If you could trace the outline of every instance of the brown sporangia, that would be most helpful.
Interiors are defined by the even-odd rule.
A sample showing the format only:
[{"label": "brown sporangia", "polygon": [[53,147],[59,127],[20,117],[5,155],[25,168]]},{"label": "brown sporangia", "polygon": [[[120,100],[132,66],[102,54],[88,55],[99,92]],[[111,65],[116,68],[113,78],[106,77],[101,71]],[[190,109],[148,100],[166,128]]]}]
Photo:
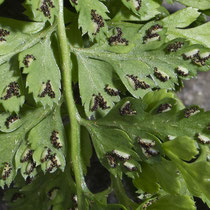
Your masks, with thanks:
[{"label": "brown sporangia", "polygon": [[51,149],[50,149],[46,147],[45,148],[45,149],[42,153],[40,161],[42,162],[40,163],[42,163],[48,160],[49,158],[50,160],[51,155],[51,151],[52,153]]},{"label": "brown sporangia", "polygon": [[91,20],[97,24],[97,28],[95,33],[92,34],[95,35],[100,32],[100,28],[104,27],[104,21],[101,15],[100,15],[95,12],[97,11],[92,9],[91,12]]},{"label": "brown sporangia", "polygon": [[106,157],[109,164],[112,168],[115,168],[117,164],[117,162],[116,158],[113,154],[109,153],[107,153],[105,157]]},{"label": "brown sporangia", "polygon": [[96,109],[101,108],[103,110],[111,108],[109,107],[111,106],[107,106],[107,101],[105,101],[103,97],[100,93],[97,95],[93,94],[93,104],[90,108],[90,109],[92,112],[98,110]]},{"label": "brown sporangia", "polygon": [[127,74],[126,76],[133,81],[134,85],[134,89],[136,90],[140,88],[142,89],[146,89],[150,88],[150,85],[145,82],[146,81],[139,80],[137,76]]},{"label": "brown sporangia", "polygon": [[29,149],[31,148],[26,148],[21,157],[20,163],[21,161],[22,163],[32,159],[33,150]]},{"label": "brown sporangia", "polygon": [[122,33],[123,35],[121,28],[117,27],[116,26],[117,35],[111,36],[108,40],[110,46],[121,44],[122,45],[126,45],[127,47],[128,43],[128,40],[124,38],[122,38]]},{"label": "brown sporangia", "polygon": [[59,132],[54,130],[51,135],[50,139],[53,146],[58,149],[62,148],[62,144],[59,137]]},{"label": "brown sporangia", "polygon": [[52,0],[44,0],[41,6],[40,5],[40,10],[44,15],[46,17],[51,18],[51,15],[50,8],[55,8],[55,7]]},{"label": "brown sporangia", "polygon": [[2,177],[0,177],[4,180],[5,180],[10,176],[12,169],[11,165],[7,162],[5,162],[4,165],[2,173]]},{"label": "brown sporangia", "polygon": [[28,163],[26,167],[26,169],[24,173],[25,174],[29,175],[33,172],[36,167],[36,163],[31,159]]},{"label": "brown sporangia", "polygon": [[206,61],[210,58],[210,56],[202,58],[201,59],[200,54],[197,54],[191,59],[192,63],[193,63],[199,66],[205,66],[206,65]]},{"label": "brown sporangia", "polygon": [[154,74],[156,78],[163,82],[165,82],[169,80],[170,78],[168,75],[163,72],[158,70],[157,67],[154,67]]},{"label": "brown sporangia", "polygon": [[15,81],[13,82],[11,82],[7,87],[6,91],[6,95],[2,97],[1,96],[1,100],[7,100],[12,97],[14,96],[19,97],[20,97],[20,89],[19,84]]},{"label": "brown sporangia", "polygon": [[8,130],[10,126],[10,124],[11,124],[18,120],[19,119],[21,118],[19,117],[15,114],[16,115],[11,115],[7,118],[5,122],[5,126],[6,126]]},{"label": "brown sporangia", "polygon": [[125,102],[119,110],[121,116],[128,115],[136,115],[136,111],[134,110],[132,110],[131,105],[132,104],[128,101],[126,102]]},{"label": "brown sporangia", "polygon": [[[44,89],[42,93],[38,95],[38,97],[42,97],[41,98],[46,96],[47,95],[51,98],[55,98],[55,93],[52,89],[52,87],[49,79],[46,84],[46,87]],[[44,82],[41,84],[45,84]]]},{"label": "brown sporangia", "polygon": [[168,52],[177,52],[179,48],[180,49],[184,44],[185,43],[178,41],[177,41],[173,43],[168,45],[166,49]]},{"label": "brown sporangia", "polygon": [[157,113],[161,113],[169,111],[172,109],[172,105],[168,103],[164,103],[166,104],[162,104],[158,107],[157,112]]},{"label": "brown sporangia", "polygon": [[78,1],[76,0],[71,0],[73,4],[74,3],[76,5],[78,5]]},{"label": "brown sporangia", "polygon": [[188,107],[190,108],[186,108],[184,112],[184,117],[187,118],[188,118],[200,112],[199,108],[197,107]]},{"label": "brown sporangia", "polygon": [[188,69],[185,68],[181,66],[178,66],[175,70],[178,75],[184,77],[188,76],[189,74],[189,73]]},{"label": "brown sporangia", "polygon": [[61,164],[57,156],[55,155],[57,154],[54,154],[49,157],[49,161],[47,163],[47,167],[46,171],[49,172],[51,172],[54,168],[58,168],[62,165]]},{"label": "brown sporangia", "polygon": [[33,60],[37,60],[36,59],[33,55],[29,54],[28,54],[24,57],[23,64],[27,67],[29,67]]},{"label": "brown sporangia", "polygon": [[163,28],[161,25],[157,24],[155,25],[154,25],[147,30],[146,33],[146,34],[143,38],[143,43],[145,43],[149,41],[150,40],[155,40],[153,41],[157,40],[159,41],[161,40],[160,36],[157,32],[161,31]]},{"label": "brown sporangia", "polygon": [[106,85],[104,89],[106,93],[110,95],[111,96],[118,96],[120,93],[120,91],[116,89],[111,88],[109,85]]},{"label": "brown sporangia", "polygon": [[10,34],[10,32],[4,29],[0,29],[0,42],[4,42],[7,40],[4,38]]}]

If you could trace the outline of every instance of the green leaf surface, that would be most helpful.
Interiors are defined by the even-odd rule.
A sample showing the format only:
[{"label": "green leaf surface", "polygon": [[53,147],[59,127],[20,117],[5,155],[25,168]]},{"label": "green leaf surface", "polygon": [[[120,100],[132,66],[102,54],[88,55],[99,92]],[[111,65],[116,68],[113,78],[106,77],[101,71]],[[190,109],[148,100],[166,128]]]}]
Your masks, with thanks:
[{"label": "green leaf surface", "polygon": [[[103,109],[103,106],[97,107],[97,111],[102,114],[104,114],[108,112],[111,107],[113,107],[114,103],[119,101],[119,96],[112,96],[107,93],[105,89],[107,85],[112,89],[116,89],[116,86],[114,84],[114,74],[113,69],[111,65],[105,62],[100,61],[95,59],[88,59],[79,55],[77,56],[78,60],[78,68],[80,69],[79,74],[79,82],[80,92],[85,109],[85,111],[88,117],[92,115],[93,111],[93,107],[96,99],[94,95],[99,96],[99,94],[103,97],[104,101],[108,103],[106,105]],[[106,71],[103,70],[106,69]]]},{"label": "green leaf surface", "polygon": [[198,18],[200,14],[200,12],[198,12],[198,9],[190,7],[189,7],[182,9],[166,17],[162,20],[164,24],[167,28],[184,28],[188,26]]},{"label": "green leaf surface", "polygon": [[[205,202],[209,203],[210,195],[208,190],[209,186],[209,162],[207,162],[207,155],[209,150],[207,145],[202,145],[209,139],[210,135],[207,128],[209,121],[209,116],[210,112],[205,112],[199,108],[195,109],[197,113],[188,115],[190,108],[183,108],[183,107],[175,96],[168,94],[163,90],[152,93],[148,93],[150,96],[145,96],[145,100],[126,98],[122,100],[103,118],[91,123],[86,124],[94,140],[94,146],[99,156],[103,157],[105,152],[102,153],[105,143],[100,141],[100,139],[109,139],[114,138],[113,132],[106,132],[106,138],[102,138],[101,135],[105,130],[114,129],[120,129],[119,132],[125,132],[130,138],[131,149],[133,144],[135,145],[134,149],[142,160],[153,165],[155,163],[161,167],[161,172],[154,169],[154,173],[159,181],[156,182],[163,186],[163,189],[171,193],[175,193],[179,192],[180,186],[177,179],[178,178],[175,165],[180,170],[180,174],[184,179],[190,192],[195,196],[202,198]],[[154,136],[162,141],[158,142],[156,139],[152,146],[152,153],[147,153],[147,147],[145,147],[143,143],[138,143],[139,139],[149,139],[154,141],[155,140],[151,137]],[[174,189],[170,188],[169,183],[165,183],[161,174],[165,170],[165,180],[173,179]],[[166,164],[165,161],[160,159],[160,155],[164,156],[164,151],[173,163]],[[193,163],[187,163],[183,160],[190,160],[198,154],[197,148],[200,148],[200,152],[197,160],[192,159]],[[161,112],[160,108],[164,104],[171,104],[170,109],[162,109],[167,111]],[[156,94],[158,94],[160,99],[154,107],[154,102],[152,95],[157,100]],[[129,101],[131,107],[127,107],[127,112],[123,112],[123,109]],[[172,171],[168,175],[173,177],[167,179],[167,171]],[[152,101],[153,106],[149,106]],[[95,129],[92,131],[93,125]],[[147,136],[145,133],[151,134]],[[111,141],[109,145],[113,145]],[[120,150],[120,146],[116,147]],[[128,148],[126,153],[129,153]],[[167,142],[163,144],[160,142]],[[96,127],[98,131],[96,133]]]},{"label": "green leaf surface", "polygon": [[129,9],[133,11],[136,15],[140,16],[140,20],[143,21],[149,20],[150,19],[154,17],[159,14],[160,14],[160,9],[159,11],[160,5],[157,1],[153,0],[140,0],[142,1],[136,0],[132,0],[126,1],[128,0],[122,0],[123,4]]},{"label": "green leaf surface", "polygon": [[106,23],[105,20],[110,18],[105,14],[109,12],[107,8],[103,3],[98,0],[93,1],[89,0],[70,0],[71,3],[75,8],[79,14],[78,22],[80,27],[82,28],[82,32],[83,34],[88,33],[89,37],[93,40],[95,38],[98,40],[104,40],[106,35],[108,31],[108,28]]},{"label": "green leaf surface", "polygon": [[71,180],[71,185],[66,183],[62,181],[67,178],[65,174],[58,171],[53,174],[49,174],[43,175],[41,172],[35,179],[34,177],[33,183],[27,185],[23,185],[21,189],[15,188],[8,190],[5,197],[9,204],[10,208],[19,210],[26,209],[31,210],[40,209],[42,210],[51,208],[58,209],[69,208],[75,206],[73,198],[75,195],[75,187],[71,177],[68,178]]},{"label": "green leaf surface", "polygon": [[[87,75],[87,69],[90,73],[88,75],[90,77],[88,81],[95,81],[95,75],[91,75],[90,68],[88,68],[87,64],[93,64],[93,62],[98,63],[91,68],[98,72],[101,71],[108,75],[108,67],[106,67],[104,61],[109,63],[113,68],[128,91],[136,98],[142,97],[153,89],[158,88],[172,90],[174,90],[179,84],[180,79],[188,79],[196,76],[198,70],[203,71],[209,70],[209,59],[207,58],[203,64],[202,60],[196,59],[197,52],[199,52],[198,57],[205,52],[209,52],[209,49],[199,45],[190,45],[189,42],[184,39],[178,39],[165,43],[165,36],[169,29],[161,28],[162,22],[151,22],[142,27],[131,39],[131,32],[132,24],[126,25],[122,25],[125,27],[116,27],[116,33],[120,34],[119,43],[117,40],[116,35],[112,35],[109,40],[109,44],[107,43],[100,47],[96,45],[88,49],[73,48],[74,53],[77,55],[79,63],[78,70],[80,75]],[[80,87],[81,95],[83,102],[89,100],[90,102],[90,95],[95,93],[95,89],[101,89],[101,85],[95,82],[94,91],[90,84],[91,89],[83,88],[82,84]],[[153,32],[148,32],[154,27],[159,27],[159,31],[155,34],[161,39],[154,41],[145,41],[145,37],[147,37],[148,33],[155,33],[155,28]],[[84,83],[86,84],[84,77],[80,77],[80,84]],[[89,116],[88,110],[86,106],[86,114]],[[191,58],[187,55],[192,53]],[[198,27],[203,27],[207,24],[205,24]],[[187,31],[192,29],[182,29]],[[86,63],[86,68],[84,68],[84,63]],[[205,40],[201,42],[204,44]],[[135,31],[133,26],[133,32]]]},{"label": "green leaf surface", "polygon": [[[53,103],[57,103],[60,99],[61,95],[60,88],[61,86],[60,81],[61,77],[59,69],[52,51],[50,37],[47,38],[41,41],[41,42],[19,54],[19,59],[20,67],[23,68],[23,74],[27,74],[26,85],[29,89],[29,93],[33,93],[33,96],[36,102],[36,103],[40,103],[45,107],[46,105],[53,106]],[[43,53],[39,53],[41,48]]]},{"label": "green leaf surface", "polygon": [[11,63],[7,62],[1,65],[0,66],[0,93],[1,97],[0,98],[0,102],[3,106],[5,110],[11,113],[14,112],[18,113],[20,109],[24,102],[23,90],[20,78],[20,72],[18,68],[17,62],[13,59],[9,61]]},{"label": "green leaf surface", "polygon": [[177,196],[168,195],[161,197],[159,200],[155,201],[152,205],[148,206],[147,210],[161,210],[165,209],[172,210],[178,210],[176,209],[183,210],[195,210],[196,208],[193,200],[188,196]]},{"label": "green leaf surface", "polygon": [[208,0],[196,0],[198,1],[190,0],[176,0],[179,2],[187,6],[188,6],[200,9],[201,10],[205,10],[210,9],[210,1]]},{"label": "green leaf surface", "polygon": [[[44,118],[45,118],[49,111],[48,109],[44,110],[41,108],[33,109],[28,107],[24,107],[25,111],[19,115],[20,119],[14,118],[15,119],[12,124],[10,121],[9,126],[13,124],[23,124],[19,128],[14,131],[10,133],[1,133],[0,138],[1,144],[2,146],[0,150],[0,164],[2,169],[5,163],[9,163],[11,165],[12,169],[12,176],[10,176],[4,181],[1,176],[0,185],[3,187],[5,183],[9,186],[16,174],[16,168],[13,161],[17,151],[21,143],[25,141],[25,136],[27,132],[35,126]],[[22,122],[18,123],[19,119]]]}]

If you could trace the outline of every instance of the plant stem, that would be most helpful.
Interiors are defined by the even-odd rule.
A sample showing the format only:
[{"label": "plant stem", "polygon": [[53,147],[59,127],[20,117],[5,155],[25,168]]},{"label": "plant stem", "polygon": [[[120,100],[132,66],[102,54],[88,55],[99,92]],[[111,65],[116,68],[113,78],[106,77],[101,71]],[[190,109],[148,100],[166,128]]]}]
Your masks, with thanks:
[{"label": "plant stem", "polygon": [[63,4],[63,0],[59,0],[59,4],[58,27],[58,37],[60,46],[62,67],[62,79],[64,91],[65,98],[67,106],[69,117],[70,115],[71,127],[71,132],[69,136],[68,137],[70,146],[69,151],[71,154],[73,165],[74,175],[75,173],[76,186],[78,202],[78,208],[81,209],[86,209],[85,204],[85,198],[83,193],[83,189],[86,185],[85,184],[82,167],[81,165],[80,136],[80,128],[78,122],[77,123],[78,114],[74,101],[72,86],[72,66],[70,60],[70,49],[68,45],[68,42],[65,29],[63,9],[64,9]]}]

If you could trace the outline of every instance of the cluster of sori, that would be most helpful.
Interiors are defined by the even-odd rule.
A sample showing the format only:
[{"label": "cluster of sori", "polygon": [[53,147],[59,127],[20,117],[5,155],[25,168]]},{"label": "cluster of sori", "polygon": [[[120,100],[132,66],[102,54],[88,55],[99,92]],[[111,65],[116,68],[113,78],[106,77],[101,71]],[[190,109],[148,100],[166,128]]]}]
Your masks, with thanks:
[{"label": "cluster of sori", "polygon": [[128,101],[124,103],[119,110],[121,116],[128,115],[129,116],[136,115],[136,111],[131,108],[131,104],[130,101]]},{"label": "cluster of sori", "polygon": [[5,124],[6,128],[9,129],[11,124],[15,122],[19,119],[21,118],[15,114],[13,115],[11,115],[6,119]]},{"label": "cluster of sori", "polygon": [[45,17],[51,18],[50,8],[54,8],[55,7],[52,0],[43,0],[42,5],[36,10],[39,10],[43,13]]},{"label": "cluster of sori", "polygon": [[4,96],[0,98],[2,100],[6,100],[14,96],[19,97],[20,97],[20,89],[19,84],[15,81],[13,82],[11,82],[6,88],[6,95],[4,95]]},{"label": "cluster of sori", "polygon": [[107,106],[107,101],[105,101],[103,97],[100,93],[97,95],[93,94],[90,107],[90,111],[93,111],[91,112],[98,110],[96,109],[101,108],[103,110],[111,108],[109,107],[111,106]]},{"label": "cluster of sori", "polygon": [[4,29],[0,29],[0,42],[4,42],[7,40],[4,38],[10,34],[10,32]]},{"label": "cluster of sori", "polygon": [[104,27],[104,21],[101,15],[100,15],[95,12],[97,11],[92,9],[91,12],[91,20],[97,25],[96,32],[92,34],[95,35],[100,32],[100,28]]},{"label": "cluster of sori", "polygon": [[150,88],[150,85],[145,82],[146,81],[140,80],[139,80],[138,76],[131,75],[127,74],[126,77],[129,83],[133,90],[138,90],[139,88],[143,89],[147,89]]},{"label": "cluster of sori", "polygon": [[177,52],[181,47],[182,49],[182,47],[184,44],[184,42],[177,41],[173,43],[168,45],[166,48],[166,51],[170,53],[171,52]]},{"label": "cluster of sori", "polygon": [[[51,98],[55,98],[55,93],[52,88],[50,80],[48,80],[44,89],[41,93],[41,94],[38,95],[38,97],[45,97],[47,95]],[[46,83],[43,82],[42,84],[44,85]]]},{"label": "cluster of sori", "polygon": [[114,88],[112,88],[107,84],[104,89],[107,94],[111,96],[119,96],[120,92],[118,89]]},{"label": "cluster of sori", "polygon": [[58,149],[62,148],[63,146],[59,137],[59,132],[54,130],[51,135],[50,139],[53,146]]},{"label": "cluster of sori", "polygon": [[145,203],[144,204],[142,207],[143,210],[145,210],[150,206],[156,201],[160,198],[157,197],[156,198],[150,199]]},{"label": "cluster of sori", "polygon": [[12,167],[11,164],[10,164],[7,162],[5,162],[2,170],[1,177],[2,180],[6,180],[10,175],[12,171]]},{"label": "cluster of sori", "polygon": [[158,41],[156,40],[160,41],[161,39],[159,34],[157,33],[161,31],[162,31],[163,27],[161,25],[157,24],[155,25],[154,25],[147,30],[146,33],[146,34],[143,38],[143,42],[144,44],[152,41]]},{"label": "cluster of sori", "polygon": [[123,163],[121,164],[129,171],[136,171],[138,170],[136,166],[135,166],[133,162],[129,161],[131,159],[131,155],[123,151],[115,149],[115,150],[111,151],[113,152],[108,152],[105,156],[109,164],[112,168],[114,168],[118,165],[117,164],[119,161]]},{"label": "cluster of sori", "polygon": [[20,162],[23,163],[27,162],[27,166],[26,164],[24,175],[25,173],[30,179],[31,177],[31,175],[35,168],[36,168],[36,164],[33,159],[32,154],[33,156],[33,151],[30,147],[26,147],[26,148],[22,154],[21,157]]},{"label": "cluster of sori", "polygon": [[172,105],[168,103],[164,103],[166,104],[162,104],[158,107],[157,112],[158,113],[162,113],[170,111],[172,109]]},{"label": "cluster of sori", "polygon": [[37,59],[32,55],[30,54],[31,55],[27,54],[24,58],[23,63],[25,66],[26,67],[28,68],[31,64],[32,62],[33,61]]},{"label": "cluster of sori", "polygon": [[157,69],[159,68],[155,67],[154,68],[154,73],[155,77],[161,81],[161,82],[165,82],[169,80],[171,78],[164,72]]},{"label": "cluster of sori", "polygon": [[210,58],[210,52],[208,51],[204,52],[200,52],[200,50],[198,49],[194,49],[192,50],[191,50],[182,54],[183,58],[186,60],[190,59],[192,62],[193,63],[199,66],[203,66],[206,65],[206,61]]},{"label": "cluster of sori", "polygon": [[139,137],[137,137],[137,141],[139,145],[140,143],[142,150],[143,154],[148,158],[153,157],[151,156],[155,156],[159,154],[159,151],[158,151],[154,148],[156,144],[157,143],[153,140],[143,138]]},{"label": "cluster of sori", "polygon": [[110,46],[117,45],[126,45],[127,47],[128,43],[128,40],[124,38],[122,38],[122,33],[123,35],[121,28],[117,27],[116,26],[116,30],[117,34],[110,37],[108,40]]},{"label": "cluster of sori", "polygon": [[42,164],[43,163],[46,162],[46,171],[49,172],[53,172],[53,171],[61,166],[61,163],[57,155],[56,154],[56,153],[53,154],[51,149],[50,149],[46,147],[45,148],[43,152],[42,152],[40,160]]},{"label": "cluster of sori", "polygon": [[200,109],[196,106],[192,106],[187,108],[184,110],[184,117],[187,118],[188,118],[200,112]]}]

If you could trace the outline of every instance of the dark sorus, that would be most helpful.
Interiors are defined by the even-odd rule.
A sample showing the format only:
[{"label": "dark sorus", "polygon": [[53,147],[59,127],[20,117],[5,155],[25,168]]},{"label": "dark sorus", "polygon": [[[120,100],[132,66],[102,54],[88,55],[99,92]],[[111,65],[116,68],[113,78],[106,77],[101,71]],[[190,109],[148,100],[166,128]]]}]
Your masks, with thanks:
[{"label": "dark sorus", "polygon": [[180,66],[178,66],[175,70],[178,75],[181,76],[185,77],[189,75],[189,72],[187,68]]},{"label": "dark sorus", "polygon": [[161,25],[157,24],[155,25],[154,25],[151,27],[146,31],[146,34],[143,38],[143,43],[145,43],[151,41],[156,41],[156,40],[160,41],[160,39],[161,39],[159,34],[157,33],[163,29],[163,27]]},{"label": "dark sorus", "polygon": [[46,147],[45,146],[45,150],[42,152],[40,161],[43,163],[44,162],[48,160],[49,158],[50,160],[51,155],[51,151],[52,153],[51,149],[50,149]]},{"label": "dark sorus", "polygon": [[93,33],[93,35],[97,35],[95,34],[100,32],[100,28],[104,27],[104,21],[101,15],[100,15],[95,12],[97,11],[92,9],[91,12],[91,20],[92,20],[97,24],[97,28],[95,33]]},{"label": "dark sorus", "polygon": [[101,108],[103,110],[111,108],[109,107],[111,106],[107,106],[107,102],[106,102],[103,97],[100,93],[97,95],[93,94],[92,104],[90,108],[91,111],[95,111],[99,108]]},{"label": "dark sorus", "polygon": [[126,77],[127,75],[130,85],[134,88],[132,89],[136,90],[140,88],[142,89],[146,89],[150,88],[150,84],[149,86],[145,81],[139,80],[137,76],[132,75],[128,75],[127,73]]},{"label": "dark sorus", "polygon": [[207,59],[205,58],[201,58],[199,54],[197,54],[192,58],[191,59],[192,63],[193,63],[199,66],[203,66],[206,65],[206,60],[207,62],[208,58]]},{"label": "dark sorus", "polygon": [[43,13],[45,17],[51,18],[50,8],[54,8],[55,7],[53,3],[53,1],[49,0],[44,0],[40,8],[41,12]]},{"label": "dark sorus", "polygon": [[187,118],[188,118],[200,112],[199,108],[197,107],[188,107],[190,108],[186,108],[184,112],[184,117]]},{"label": "dark sorus", "polygon": [[5,126],[6,126],[8,130],[10,126],[10,124],[11,124],[18,120],[19,119],[21,118],[15,114],[16,115],[11,115],[7,118],[5,122]]},{"label": "dark sorus", "polygon": [[32,55],[27,54],[24,58],[23,63],[26,67],[29,67],[33,60],[36,60],[36,58]]},{"label": "dark sorus", "polygon": [[117,27],[116,26],[117,35],[112,36],[108,39],[109,45],[113,46],[114,45],[119,45],[117,44],[126,45],[127,47],[128,43],[128,39],[127,41],[125,38],[122,38],[122,32],[121,28]]},{"label": "dark sorus", "polygon": [[4,37],[8,36],[10,33],[10,32],[4,29],[0,29],[0,42],[5,42],[6,40]]},{"label": "dark sorus", "polygon": [[47,163],[47,167],[46,171],[49,172],[50,172],[55,168],[59,168],[61,165],[60,161],[56,154],[54,154],[49,157],[49,161]]},{"label": "dark sorus", "polygon": [[55,93],[52,89],[52,87],[49,79],[46,84],[46,86],[41,94],[37,95],[40,97],[41,97],[41,98],[46,96],[47,95],[51,98],[55,98]]},{"label": "dark sorus", "polygon": [[154,74],[156,78],[163,82],[165,82],[169,80],[170,78],[167,74],[157,69],[157,67],[154,67]]},{"label": "dark sorus", "polygon": [[115,168],[117,164],[117,162],[116,157],[111,154],[112,153],[107,153],[105,157],[106,157],[109,164],[112,168]]},{"label": "dark sorus", "polygon": [[0,37],[4,37],[9,35],[10,33],[10,32],[4,29],[0,29]]},{"label": "dark sorus", "polygon": [[122,114],[122,116],[125,115],[136,115],[136,111],[134,110],[132,110],[131,105],[132,104],[128,101],[126,102],[125,102],[119,110],[121,116]]},{"label": "dark sorus", "polygon": [[108,94],[111,96],[118,96],[120,93],[120,91],[114,88],[112,88],[108,85],[106,85],[104,89],[107,93]]},{"label": "dark sorus", "polygon": [[59,132],[54,130],[52,133],[50,138],[51,142],[55,148],[59,149],[62,148],[62,144],[59,137]]},{"label": "dark sorus", "polygon": [[21,157],[20,163],[21,161],[22,163],[32,159],[33,150],[29,149],[31,148],[26,148]]},{"label": "dark sorus", "polygon": [[12,82],[7,86],[6,91],[6,95],[0,98],[3,100],[6,100],[12,97],[13,96],[20,97],[20,88],[18,83],[14,81],[15,82]]},{"label": "dark sorus", "polygon": [[11,165],[10,164],[6,162],[5,164],[4,162],[4,165],[2,173],[2,179],[5,180],[10,176],[12,169]]},{"label": "dark sorus", "polygon": [[30,175],[32,173],[36,166],[36,163],[32,160],[30,160],[27,165],[26,167],[25,174]]},{"label": "dark sorus", "polygon": [[172,105],[168,103],[164,103],[166,104],[162,104],[158,107],[157,112],[157,113],[161,113],[170,111],[172,109]]},{"label": "dark sorus", "polygon": [[175,52],[183,46],[185,44],[182,42],[178,41],[173,43],[168,45],[166,49],[168,52]]}]

